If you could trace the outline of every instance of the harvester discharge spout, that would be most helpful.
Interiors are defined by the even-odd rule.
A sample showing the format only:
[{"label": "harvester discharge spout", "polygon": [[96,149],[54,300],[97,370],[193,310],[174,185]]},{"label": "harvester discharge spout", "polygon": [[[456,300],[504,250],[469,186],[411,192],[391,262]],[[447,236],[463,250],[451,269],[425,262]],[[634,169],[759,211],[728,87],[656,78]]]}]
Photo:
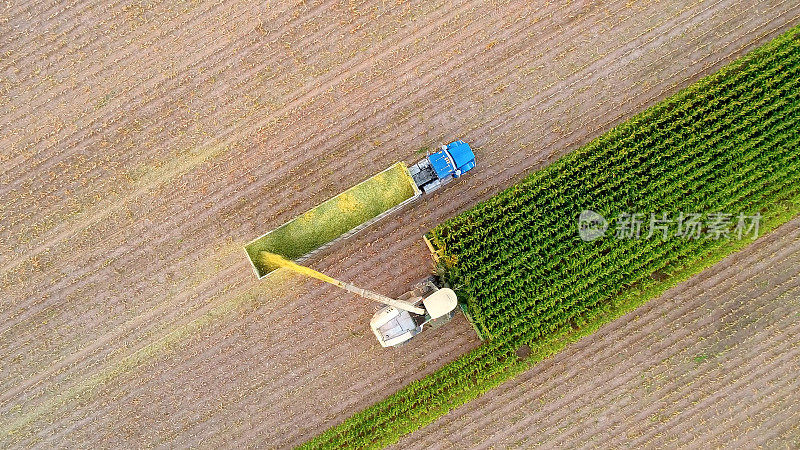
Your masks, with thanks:
[{"label": "harvester discharge spout", "polygon": [[287,260],[280,256],[269,252],[262,252],[262,258],[269,264],[276,267],[284,267],[297,273],[312,277],[331,284],[365,298],[410,312],[420,315],[425,315],[426,311],[407,302],[396,300],[333,278],[314,270]]},{"label": "harvester discharge spout", "polygon": [[348,283],[337,280],[335,284],[341,288],[360,296],[369,299],[410,312],[420,315],[425,315],[426,311],[409,303],[387,297],[377,293],[360,288]]}]

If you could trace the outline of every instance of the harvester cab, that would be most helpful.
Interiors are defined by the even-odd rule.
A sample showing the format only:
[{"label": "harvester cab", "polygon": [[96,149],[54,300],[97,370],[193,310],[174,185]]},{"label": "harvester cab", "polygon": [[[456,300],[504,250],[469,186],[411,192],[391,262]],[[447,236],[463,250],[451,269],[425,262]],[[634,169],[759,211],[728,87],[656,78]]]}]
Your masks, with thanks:
[{"label": "harvester cab", "polygon": [[400,296],[397,300],[423,309],[423,314],[393,306],[386,306],[376,312],[370,322],[370,327],[381,345],[385,347],[389,347],[402,345],[421,332],[426,325],[432,328],[436,328],[448,322],[455,314],[458,303],[455,292],[448,288],[439,288],[431,279],[417,285],[414,289]]}]

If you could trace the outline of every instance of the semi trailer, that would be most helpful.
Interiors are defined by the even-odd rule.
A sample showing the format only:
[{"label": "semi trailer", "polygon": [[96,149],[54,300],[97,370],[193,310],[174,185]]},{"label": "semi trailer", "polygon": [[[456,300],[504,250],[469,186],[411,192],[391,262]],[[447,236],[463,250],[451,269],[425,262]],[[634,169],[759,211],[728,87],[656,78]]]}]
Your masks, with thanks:
[{"label": "semi trailer", "polygon": [[440,147],[410,167],[401,162],[394,164],[385,170],[337,195],[245,245],[245,249],[255,274],[260,280],[277,268],[264,263],[259,255],[264,251],[280,255],[288,260],[302,262],[339,241],[350,237],[379,220],[464,175],[476,166],[475,156],[469,144],[460,139]]}]

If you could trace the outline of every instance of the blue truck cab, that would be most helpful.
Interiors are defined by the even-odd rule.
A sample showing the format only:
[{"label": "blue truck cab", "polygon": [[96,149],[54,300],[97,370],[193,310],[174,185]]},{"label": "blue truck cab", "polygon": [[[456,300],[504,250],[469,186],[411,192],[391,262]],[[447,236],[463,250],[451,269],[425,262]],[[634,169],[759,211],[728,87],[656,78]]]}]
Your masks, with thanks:
[{"label": "blue truck cab", "polygon": [[423,193],[432,192],[450,181],[461,176],[476,166],[475,156],[468,143],[458,140],[442,146],[435,152],[430,154],[424,159],[409,167],[409,172],[417,185]]}]

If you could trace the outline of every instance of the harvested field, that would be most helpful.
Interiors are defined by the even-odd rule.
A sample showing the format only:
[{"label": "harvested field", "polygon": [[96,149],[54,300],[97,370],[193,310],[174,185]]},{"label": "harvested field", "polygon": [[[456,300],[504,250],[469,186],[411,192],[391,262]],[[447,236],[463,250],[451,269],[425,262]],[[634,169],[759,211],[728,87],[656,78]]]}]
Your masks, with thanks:
[{"label": "harvested field", "polygon": [[0,371],[0,439],[3,444],[122,445],[225,445],[269,443],[279,446],[299,443],[476,346],[477,338],[462,317],[444,329],[422,335],[401,351],[382,351],[366,325],[376,307],[331,288],[292,277],[270,287],[256,281],[240,246],[397,161],[415,162],[418,149],[459,137],[473,144],[480,165],[463,180],[310,261],[312,267],[392,296],[429,273],[431,263],[420,236],[434,225],[501,190],[524,173],[570,151],[620,121],[798,23],[800,7],[793,1],[627,2],[501,3],[284,4],[268,9],[242,2],[104,3],[88,0],[65,5],[36,2],[10,4],[0,20]]},{"label": "harvested field", "polygon": [[734,447],[795,447],[800,441],[800,382],[796,376],[800,367],[800,349],[797,344],[800,322],[800,219],[795,219],[754,244],[625,316],[475,401],[454,410],[430,426],[402,439],[396,448],[529,447],[634,447],[659,445],[701,448]]}]

